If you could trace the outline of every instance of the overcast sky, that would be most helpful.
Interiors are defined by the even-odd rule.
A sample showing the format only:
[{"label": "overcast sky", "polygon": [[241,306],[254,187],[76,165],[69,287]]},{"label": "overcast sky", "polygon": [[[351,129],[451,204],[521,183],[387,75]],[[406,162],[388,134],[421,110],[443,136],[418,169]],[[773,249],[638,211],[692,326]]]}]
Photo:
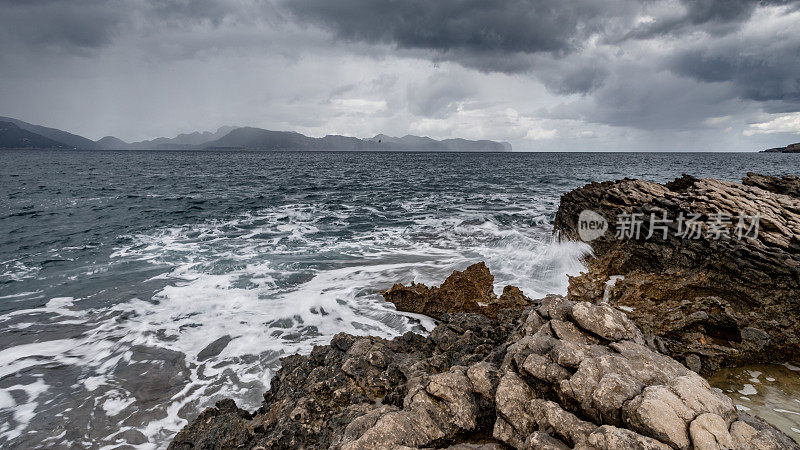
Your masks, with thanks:
[{"label": "overcast sky", "polygon": [[94,140],[109,134],[131,141],[232,125],[246,125],[278,130],[295,130],[314,137],[333,133],[367,138],[379,134],[506,140],[517,150],[565,151],[572,150],[751,151],[800,141],[800,2],[724,0],[671,1],[653,0],[521,0],[499,1],[457,0],[180,0],[0,0],[0,114],[81,134]]}]

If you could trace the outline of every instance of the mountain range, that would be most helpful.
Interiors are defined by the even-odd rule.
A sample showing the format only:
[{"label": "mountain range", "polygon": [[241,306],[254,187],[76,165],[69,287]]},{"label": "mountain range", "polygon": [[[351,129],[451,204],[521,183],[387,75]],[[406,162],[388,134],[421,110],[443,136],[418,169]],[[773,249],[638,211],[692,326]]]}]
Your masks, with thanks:
[{"label": "mountain range", "polygon": [[172,138],[161,137],[151,140],[128,143],[113,136],[106,136],[96,141],[57,129],[32,124],[13,118],[0,116],[0,148],[41,148],[101,150],[232,150],[279,151],[283,150],[300,151],[421,151],[506,152],[511,150],[510,143],[485,140],[446,139],[442,140],[410,135],[395,137],[380,134],[372,138],[363,139],[338,135],[330,135],[320,138],[309,137],[296,132],[274,131],[251,127],[221,127],[215,132],[195,132],[176,136]]}]

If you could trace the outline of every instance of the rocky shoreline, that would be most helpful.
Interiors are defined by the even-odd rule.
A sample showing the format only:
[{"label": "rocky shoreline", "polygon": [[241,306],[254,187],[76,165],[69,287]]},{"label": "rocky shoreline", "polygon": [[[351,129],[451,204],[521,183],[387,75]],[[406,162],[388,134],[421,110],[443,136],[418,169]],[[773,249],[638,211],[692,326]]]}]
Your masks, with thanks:
[{"label": "rocky shoreline", "polygon": [[761,153],[800,153],[800,143],[794,143],[796,144],[791,144],[784,147],[780,147],[772,148],[761,151]]},{"label": "rocky shoreline", "polygon": [[[588,208],[613,223],[621,214],[627,217],[637,213],[642,222],[640,239],[617,238],[613,230],[590,242],[595,256],[587,261],[588,272],[570,279],[569,299],[595,302],[606,301],[613,306],[625,308],[636,324],[647,334],[653,336],[655,348],[678,359],[697,372],[707,375],[722,367],[764,362],[782,363],[800,357],[800,208],[797,177],[767,177],[749,173],[742,184],[687,176],[664,185],[629,179],[613,182],[593,183],[563,195],[553,228],[564,239],[578,239],[577,216]],[[666,238],[660,229],[649,239],[644,238],[653,223],[665,215],[670,218],[696,216],[701,227],[701,237],[683,236],[677,219],[665,224]],[[757,217],[759,224],[757,236],[736,236],[737,217]],[[727,217],[726,227],[729,235],[714,239],[706,235],[715,222]],[[752,223],[744,220],[743,229]]]},{"label": "rocky shoreline", "polygon": [[572,278],[567,296],[551,295],[534,301],[512,286],[506,286],[501,296],[494,295],[494,278],[483,262],[453,273],[440,287],[396,285],[383,293],[399,310],[430,315],[439,323],[428,336],[407,333],[392,340],[337,334],[329,345],[315,347],[311,354],[285,357],[259,410],[246,412],[227,399],[203,412],[175,437],[169,448],[340,448],[344,449],[409,448],[497,449],[504,448],[782,449],[799,447],[791,438],[760,419],[738,411],[731,400],[700,376],[721,367],[752,361],[777,362],[797,356],[798,262],[800,258],[800,202],[790,186],[793,181],[750,174],[743,184],[685,177],[664,186],[635,180],[591,184],[564,195],[554,227],[562,238],[577,239],[580,213],[588,208],[611,223],[620,214],[655,212],[761,213],[762,231],[757,237],[721,240],[673,238],[678,229],[670,228],[665,239],[616,239],[613,228],[590,242],[596,256],[587,262],[588,272]]}]

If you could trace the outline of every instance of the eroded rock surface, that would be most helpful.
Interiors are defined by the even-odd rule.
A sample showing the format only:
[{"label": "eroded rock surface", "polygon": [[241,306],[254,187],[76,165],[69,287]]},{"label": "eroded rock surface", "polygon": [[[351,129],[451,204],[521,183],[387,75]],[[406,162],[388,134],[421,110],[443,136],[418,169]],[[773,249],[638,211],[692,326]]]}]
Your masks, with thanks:
[{"label": "eroded rock surface", "polygon": [[499,298],[494,292],[494,277],[484,263],[480,262],[472,265],[463,271],[454,271],[440,287],[429,287],[423,284],[413,283],[408,286],[396,284],[382,294],[386,300],[394,303],[398,310],[422,314],[439,319],[446,313],[463,312],[478,313],[493,317],[501,310],[505,308],[526,306],[531,302],[519,289],[513,286],[506,286]]},{"label": "eroded rock surface", "polygon": [[746,176],[741,182],[745,185],[757,187],[767,191],[792,196],[790,197],[800,198],[800,177],[795,175],[773,176],[760,175],[749,171]]},{"label": "eroded rock surface", "polygon": [[409,333],[391,340],[337,334],[329,345],[316,347],[309,356],[287,356],[264,398],[264,404],[253,413],[238,409],[229,399],[209,408],[177,435],[169,448],[314,448],[361,449],[443,448],[460,449],[576,449],[755,448],[800,448],[791,439],[758,419],[739,415],[729,397],[710,388],[705,380],[675,360],[649,348],[640,329],[622,312],[607,305],[572,301],[555,294],[522,307],[499,310],[490,316],[471,313],[439,313],[440,324],[426,337]]},{"label": "eroded rock surface", "polygon": [[[624,307],[654,347],[675,357],[696,371],[707,374],[721,367],[756,362],[783,362],[800,357],[800,197],[800,183],[796,177],[769,177],[749,173],[743,184],[685,176],[665,185],[629,179],[614,182],[592,183],[564,195],[555,221],[555,230],[562,238],[579,239],[578,216],[582,210],[591,210],[607,219],[610,225],[605,235],[590,242],[595,256],[588,261],[588,272],[570,279],[569,298]],[[640,214],[640,238],[617,238],[620,215]],[[687,223],[675,219],[697,214],[702,227],[700,236],[685,234]],[[754,216],[760,216],[757,236],[747,232]],[[710,223],[722,222],[727,233],[712,233]],[[664,215],[672,221],[658,222]],[[737,230],[741,216],[743,225]],[[650,235],[651,223],[655,231]]]}]

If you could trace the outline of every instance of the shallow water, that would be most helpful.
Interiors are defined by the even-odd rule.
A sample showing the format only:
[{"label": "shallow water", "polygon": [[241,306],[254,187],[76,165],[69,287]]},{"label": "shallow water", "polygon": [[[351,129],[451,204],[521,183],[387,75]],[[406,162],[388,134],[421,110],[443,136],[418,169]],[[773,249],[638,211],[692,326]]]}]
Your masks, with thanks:
[{"label": "shallow water", "polygon": [[775,426],[800,443],[800,363],[780,365],[753,365],[732,369],[724,369],[714,374],[709,380],[710,384],[726,393],[734,402],[739,410],[759,416]]},{"label": "shallow water", "polygon": [[440,283],[451,271],[484,259],[496,277],[497,290],[512,282],[532,297],[566,291],[566,274],[579,272],[586,244],[554,244],[550,235],[560,195],[589,182],[631,177],[663,182],[688,173],[737,181],[747,172],[800,173],[798,155],[714,154],[462,154],[3,151],[0,174],[0,447],[162,447],[194,415],[220,398],[232,397],[244,408],[256,408],[282,356],[324,344],[338,331],[392,337],[410,330],[423,332],[433,325],[429,319],[395,311],[378,293],[396,282]]}]

